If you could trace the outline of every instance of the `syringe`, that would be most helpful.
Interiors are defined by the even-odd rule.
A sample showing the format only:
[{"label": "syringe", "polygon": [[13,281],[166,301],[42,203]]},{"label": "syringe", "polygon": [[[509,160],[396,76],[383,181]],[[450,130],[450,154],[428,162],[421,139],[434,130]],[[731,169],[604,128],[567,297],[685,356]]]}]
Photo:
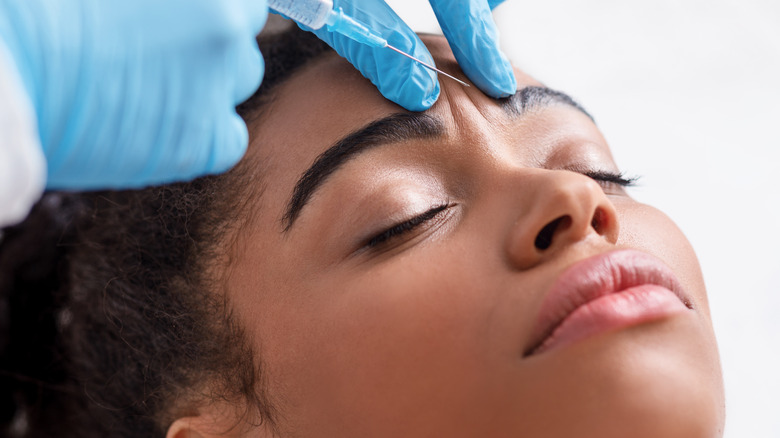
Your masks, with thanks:
[{"label": "syringe", "polygon": [[374,32],[365,25],[346,15],[341,8],[334,10],[332,0],[268,0],[269,8],[276,12],[284,15],[297,22],[315,30],[325,25],[329,31],[339,33],[360,43],[375,47],[388,48],[419,63],[425,67],[467,86],[468,84],[404,52],[399,49],[388,44],[387,40],[380,35]]}]

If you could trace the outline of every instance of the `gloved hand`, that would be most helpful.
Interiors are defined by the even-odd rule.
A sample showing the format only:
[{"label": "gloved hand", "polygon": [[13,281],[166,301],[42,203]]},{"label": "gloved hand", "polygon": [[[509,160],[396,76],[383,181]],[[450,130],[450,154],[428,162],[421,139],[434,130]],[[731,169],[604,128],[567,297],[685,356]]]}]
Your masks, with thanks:
[{"label": "gloved hand", "polygon": [[[516,82],[509,60],[500,52],[497,39],[498,33],[491,14],[492,9],[505,0],[429,0],[445,35],[461,68],[471,81],[485,93],[496,98],[515,94]],[[436,75],[422,66],[386,48],[375,48],[360,44],[339,34],[329,32],[325,26],[313,32],[349,61],[374,83],[385,97],[412,111],[426,110],[437,100],[440,90]],[[417,36],[383,0],[334,0],[334,8],[343,8],[345,14],[367,25],[387,39],[389,44],[433,65],[431,55]]]},{"label": "gloved hand", "polygon": [[224,171],[241,158],[248,143],[247,128],[234,111],[235,105],[249,97],[259,85],[264,67],[255,39],[267,19],[266,0],[76,0],[62,1],[40,0],[0,0],[0,36],[9,48],[32,102],[48,167],[47,187],[52,188],[90,188],[138,186],[191,178],[207,173]]}]

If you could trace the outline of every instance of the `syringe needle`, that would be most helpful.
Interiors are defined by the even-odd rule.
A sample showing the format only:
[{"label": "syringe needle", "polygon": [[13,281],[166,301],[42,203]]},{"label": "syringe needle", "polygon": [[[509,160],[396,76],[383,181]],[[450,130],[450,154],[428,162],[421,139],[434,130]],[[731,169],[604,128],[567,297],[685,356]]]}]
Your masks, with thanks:
[{"label": "syringe needle", "polygon": [[449,78],[454,80],[467,87],[471,86],[460,79],[455,78],[455,77],[440,70],[412,56],[388,44],[386,47],[391,49],[402,55],[411,59],[432,70]]}]

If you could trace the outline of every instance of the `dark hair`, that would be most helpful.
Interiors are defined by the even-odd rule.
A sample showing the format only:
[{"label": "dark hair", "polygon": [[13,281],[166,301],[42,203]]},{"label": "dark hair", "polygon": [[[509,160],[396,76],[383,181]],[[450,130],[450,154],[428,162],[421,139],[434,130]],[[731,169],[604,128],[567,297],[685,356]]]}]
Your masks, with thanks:
[{"label": "dark hair", "polygon": [[[81,194],[47,193],[23,223],[0,231],[0,388],[0,435],[12,437],[163,436],[171,422],[201,402],[224,400],[246,407],[244,420],[264,422],[274,430],[278,415],[263,385],[262,365],[232,315],[230,304],[220,288],[220,270],[227,262],[227,252],[241,230],[246,201],[263,190],[256,166],[243,162],[225,175],[203,177],[193,181],[129,191],[111,191]],[[312,34],[293,28],[257,39],[267,63],[264,80],[258,92],[237,109],[246,121],[262,116],[261,108],[272,95],[271,91],[300,67],[329,49]]]}]

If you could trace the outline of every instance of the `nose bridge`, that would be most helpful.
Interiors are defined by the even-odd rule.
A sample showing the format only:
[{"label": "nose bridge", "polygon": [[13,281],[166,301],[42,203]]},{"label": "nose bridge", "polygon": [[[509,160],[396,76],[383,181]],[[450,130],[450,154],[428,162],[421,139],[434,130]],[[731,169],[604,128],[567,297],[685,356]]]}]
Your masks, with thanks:
[{"label": "nose bridge", "polygon": [[619,231],[616,211],[612,203],[604,193],[600,185],[589,177],[578,173],[560,170],[536,170],[525,177],[520,189],[533,191],[531,195],[523,198],[529,204],[520,209],[521,213],[511,228],[506,240],[508,257],[511,264],[520,269],[528,269],[551,257],[562,249],[590,238],[595,237],[612,244],[616,243]]}]

